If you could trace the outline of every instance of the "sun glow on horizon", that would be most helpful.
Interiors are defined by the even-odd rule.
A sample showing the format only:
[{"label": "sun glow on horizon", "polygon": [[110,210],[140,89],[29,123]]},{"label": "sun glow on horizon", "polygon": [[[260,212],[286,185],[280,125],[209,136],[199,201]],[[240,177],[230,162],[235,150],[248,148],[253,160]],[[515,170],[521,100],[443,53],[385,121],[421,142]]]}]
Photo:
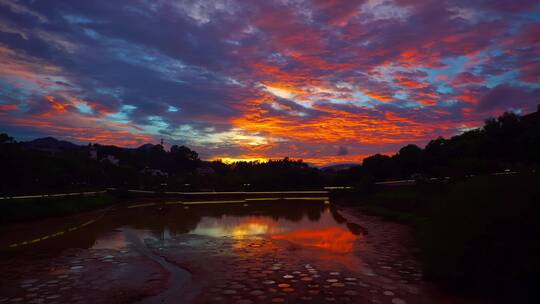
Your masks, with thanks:
[{"label": "sun glow on horizon", "polygon": [[270,160],[266,158],[254,157],[216,157],[209,160],[212,161],[220,161],[225,164],[232,164],[240,162],[257,162],[264,163],[269,161]]}]

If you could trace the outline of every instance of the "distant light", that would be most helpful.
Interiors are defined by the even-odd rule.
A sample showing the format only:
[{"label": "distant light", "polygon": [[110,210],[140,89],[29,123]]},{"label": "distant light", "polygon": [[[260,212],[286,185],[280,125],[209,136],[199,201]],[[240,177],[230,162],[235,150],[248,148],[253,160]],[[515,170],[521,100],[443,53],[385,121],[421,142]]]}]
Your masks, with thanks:
[{"label": "distant light", "polygon": [[167,110],[169,112],[178,112],[179,110],[178,108],[173,106],[169,106]]}]

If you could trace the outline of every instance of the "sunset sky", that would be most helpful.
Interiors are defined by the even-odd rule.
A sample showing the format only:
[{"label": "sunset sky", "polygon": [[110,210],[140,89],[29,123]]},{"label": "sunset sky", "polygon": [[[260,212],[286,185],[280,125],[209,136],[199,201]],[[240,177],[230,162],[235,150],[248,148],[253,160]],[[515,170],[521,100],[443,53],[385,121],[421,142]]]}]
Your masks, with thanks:
[{"label": "sunset sky", "polygon": [[203,159],[224,158],[279,158],[288,156],[319,165],[344,162],[360,162],[365,155],[394,152],[410,142],[421,146],[437,136],[450,136],[481,124],[485,118],[509,110],[525,113],[533,111],[540,102],[540,7],[538,0],[361,0],[311,0],[251,1],[238,0],[162,1],[141,0],[117,1],[28,1],[0,0],[0,130],[20,140],[51,136],[79,143],[95,142],[133,147],[149,142],[186,145],[197,151]]}]

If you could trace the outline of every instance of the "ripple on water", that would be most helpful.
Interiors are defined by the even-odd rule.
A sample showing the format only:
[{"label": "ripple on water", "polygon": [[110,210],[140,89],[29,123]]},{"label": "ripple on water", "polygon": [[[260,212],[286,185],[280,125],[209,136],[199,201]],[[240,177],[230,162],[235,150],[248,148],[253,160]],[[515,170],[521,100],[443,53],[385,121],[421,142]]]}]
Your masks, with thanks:
[{"label": "ripple on water", "polygon": [[283,283],[276,285],[281,288],[286,288],[290,287],[290,284]]},{"label": "ripple on water", "polygon": [[290,279],[294,278],[294,276],[292,275],[284,275],[283,278]]}]

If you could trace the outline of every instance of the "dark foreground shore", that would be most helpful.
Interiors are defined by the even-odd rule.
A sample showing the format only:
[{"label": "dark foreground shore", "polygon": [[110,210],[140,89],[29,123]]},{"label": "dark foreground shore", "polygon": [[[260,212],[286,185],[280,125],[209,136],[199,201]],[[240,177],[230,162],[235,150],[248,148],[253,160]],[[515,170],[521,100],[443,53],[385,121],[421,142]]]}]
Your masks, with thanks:
[{"label": "dark foreground shore", "polygon": [[[344,220],[357,225],[348,227],[365,236],[359,246],[389,246],[391,252],[404,252],[418,263],[413,267],[422,273],[422,282],[442,286],[441,298],[448,299],[450,293],[460,298],[481,298],[489,302],[504,302],[537,303],[536,277],[540,270],[540,244],[537,239],[540,234],[540,179],[537,173],[494,176],[482,176],[445,183],[421,183],[411,186],[364,189],[360,192],[332,195],[332,204],[337,214],[353,216]],[[130,200],[148,211],[149,218],[169,211],[160,209],[160,204],[146,208],[144,202],[161,200],[156,198],[122,198],[105,194],[91,197],[74,197],[52,200],[27,200],[15,208],[8,202],[2,202],[2,217],[20,220],[15,231],[28,231],[31,236],[33,221],[39,218],[50,218],[39,222],[41,227],[62,223],[79,229],[105,214],[106,208],[123,209]],[[245,244],[233,242],[211,243],[212,250],[204,246],[196,248],[200,257],[222,251],[226,252],[230,246],[249,246],[249,242]],[[401,261],[408,259],[400,255],[390,256],[384,262],[373,258],[368,270],[381,263],[390,268],[400,267]],[[160,250],[175,243],[160,244],[141,239],[139,244],[144,244],[159,257],[164,258]],[[135,250],[144,263],[135,262],[133,272],[137,273],[137,265],[156,264],[156,259],[147,262],[149,256]],[[11,240],[9,236],[4,237],[8,245],[21,239],[32,239],[19,232]],[[70,255],[83,255],[85,259],[90,259],[88,250],[69,249]],[[291,213],[289,202],[280,202],[280,209],[286,213]],[[34,265],[29,260],[22,269],[33,274]],[[164,287],[168,278],[150,281]],[[155,286],[152,291],[141,297],[157,296]],[[8,271],[12,270],[12,265],[4,264],[1,269]],[[349,268],[354,271],[362,271],[360,264]],[[366,259],[368,251],[364,250],[357,253]],[[371,253],[374,258],[381,253],[376,250]],[[159,269],[170,275],[162,266],[154,265]],[[103,256],[109,256],[111,252],[108,248]],[[129,237],[129,230],[125,230],[125,236]],[[186,242],[180,238],[177,242]],[[14,283],[19,278],[13,277]],[[16,259],[14,265],[21,261]]]},{"label": "dark foreground shore", "polygon": [[537,289],[537,278],[540,268],[540,175],[533,173],[524,174],[481,176],[444,183],[420,183],[414,186],[392,187],[382,187],[359,194],[349,194],[334,200],[339,204],[345,205],[368,214],[376,215],[391,221],[403,223],[413,228],[416,241],[419,248],[418,256],[423,261],[426,278],[449,288],[459,293],[484,296],[495,302],[539,303],[540,295]]}]

